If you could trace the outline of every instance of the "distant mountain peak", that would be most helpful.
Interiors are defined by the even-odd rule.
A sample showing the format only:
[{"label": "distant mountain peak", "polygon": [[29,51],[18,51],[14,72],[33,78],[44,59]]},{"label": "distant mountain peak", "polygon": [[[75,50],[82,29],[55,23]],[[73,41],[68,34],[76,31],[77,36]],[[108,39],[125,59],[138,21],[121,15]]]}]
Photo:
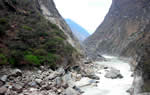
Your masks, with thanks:
[{"label": "distant mountain peak", "polygon": [[66,19],[65,20],[70,27],[73,33],[78,39],[81,43],[82,42],[89,36],[90,36],[90,35],[86,29],[85,29],[74,21],[68,18]]}]

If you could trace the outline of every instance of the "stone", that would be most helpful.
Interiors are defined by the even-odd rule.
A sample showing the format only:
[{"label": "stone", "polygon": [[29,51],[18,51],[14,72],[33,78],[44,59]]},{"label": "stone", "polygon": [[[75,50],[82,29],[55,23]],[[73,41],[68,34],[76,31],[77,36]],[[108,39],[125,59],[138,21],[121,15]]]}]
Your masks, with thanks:
[{"label": "stone", "polygon": [[105,77],[108,78],[114,79],[118,78],[122,78],[124,77],[120,74],[120,70],[119,70],[112,68],[110,71],[105,74]]},{"label": "stone", "polygon": [[85,77],[91,78],[89,79],[100,80],[100,79],[98,76],[94,75],[88,75]]},{"label": "stone", "polygon": [[30,82],[27,84],[32,87],[37,87],[38,86],[36,82],[34,81]]},{"label": "stone", "polygon": [[3,75],[0,79],[1,81],[6,82],[8,77],[7,75]]},{"label": "stone", "polygon": [[40,70],[36,71],[40,74],[43,72]]},{"label": "stone", "polygon": [[78,95],[79,93],[77,91],[70,87],[68,87],[65,92],[65,95]]},{"label": "stone", "polygon": [[39,84],[43,81],[40,79],[35,79],[35,82]]},{"label": "stone", "polygon": [[65,74],[65,70],[62,68],[60,68],[57,70],[59,76],[60,75],[64,75]]},{"label": "stone", "polygon": [[16,76],[14,77],[22,76],[22,71],[19,69],[15,69],[14,71],[13,69],[11,76]]},{"label": "stone", "polygon": [[0,80],[0,87],[4,85],[5,83],[4,82]]},{"label": "stone", "polygon": [[58,73],[55,71],[49,75],[48,78],[50,80],[52,80],[56,78]]},{"label": "stone", "polygon": [[78,92],[80,93],[84,93],[84,91],[82,91],[79,87],[75,86],[72,88],[74,89]]},{"label": "stone", "polygon": [[5,87],[1,87],[0,90],[0,95],[5,95],[5,94],[7,90],[7,88]]},{"label": "stone", "polygon": [[104,69],[108,69],[108,67],[104,67]]},{"label": "stone", "polygon": [[81,80],[82,76],[81,74],[77,74],[76,77],[77,82],[78,81]]},{"label": "stone", "polygon": [[60,87],[62,82],[62,79],[59,77],[58,76],[55,80],[57,86]]},{"label": "stone", "polygon": [[23,86],[24,85],[18,84],[13,84],[13,85],[12,89],[18,92],[18,93],[22,92]]}]

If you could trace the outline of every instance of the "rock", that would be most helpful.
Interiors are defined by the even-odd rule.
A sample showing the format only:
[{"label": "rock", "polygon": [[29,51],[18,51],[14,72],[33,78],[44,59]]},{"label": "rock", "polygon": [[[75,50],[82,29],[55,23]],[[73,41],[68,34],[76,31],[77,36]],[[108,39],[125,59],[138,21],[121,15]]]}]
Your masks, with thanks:
[{"label": "rock", "polygon": [[29,82],[28,85],[31,87],[37,87],[38,86],[36,82],[34,81],[33,82]]},{"label": "rock", "polygon": [[44,70],[44,66],[40,66],[40,69],[43,70]]},{"label": "rock", "polygon": [[81,74],[77,74],[76,77],[77,82],[78,81],[81,80],[82,76]]},{"label": "rock", "polygon": [[17,76],[22,76],[22,71],[20,69],[17,69],[13,70],[13,71],[11,75],[12,76],[19,77]]},{"label": "rock", "polygon": [[0,90],[0,95],[5,95],[5,94],[7,90],[7,88],[5,87],[1,87]]},{"label": "rock", "polygon": [[59,94],[63,91],[60,89],[57,90],[58,94]]},{"label": "rock", "polygon": [[58,76],[55,80],[57,86],[60,87],[62,82],[62,79],[59,77]]},{"label": "rock", "polygon": [[108,69],[108,67],[104,67],[104,69]]},{"label": "rock", "polygon": [[59,68],[57,71],[59,76],[62,75],[66,74],[65,73],[65,70],[63,68]]},{"label": "rock", "polygon": [[91,79],[97,80],[101,80],[100,79],[98,76],[94,75],[87,75],[85,76]]},{"label": "rock", "polygon": [[50,80],[52,80],[56,78],[58,74],[55,70],[54,72],[49,75],[48,78]]},{"label": "rock", "polygon": [[134,74],[132,72],[131,77],[134,77]]},{"label": "rock", "polygon": [[7,75],[3,75],[0,79],[1,81],[6,82],[8,77]]},{"label": "rock", "polygon": [[40,79],[35,79],[35,82],[39,84],[43,81]]},{"label": "rock", "polygon": [[36,71],[40,74],[43,72],[40,70]]},{"label": "rock", "polygon": [[77,91],[70,87],[68,87],[65,92],[65,95],[78,95],[79,93]]},{"label": "rock", "polygon": [[78,92],[80,93],[84,93],[84,91],[82,91],[79,87],[75,86],[72,88],[74,89]]},{"label": "rock", "polygon": [[91,61],[88,60],[84,61],[84,64],[89,64],[93,62]]},{"label": "rock", "polygon": [[72,77],[71,73],[69,73],[67,74],[62,77],[63,85],[67,85],[66,84],[70,87],[74,87],[75,85],[73,80]]},{"label": "rock", "polygon": [[127,92],[131,94],[133,90],[133,88],[131,88],[126,91]]},{"label": "rock", "polygon": [[118,78],[122,78],[124,77],[120,74],[120,70],[119,70],[112,68],[110,71],[105,74],[105,77],[108,78],[114,79]]},{"label": "rock", "polygon": [[0,87],[4,85],[5,83],[4,82],[0,80]]},{"label": "rock", "polygon": [[12,89],[18,92],[18,93],[22,92],[23,85],[19,84],[13,84],[13,85]]}]

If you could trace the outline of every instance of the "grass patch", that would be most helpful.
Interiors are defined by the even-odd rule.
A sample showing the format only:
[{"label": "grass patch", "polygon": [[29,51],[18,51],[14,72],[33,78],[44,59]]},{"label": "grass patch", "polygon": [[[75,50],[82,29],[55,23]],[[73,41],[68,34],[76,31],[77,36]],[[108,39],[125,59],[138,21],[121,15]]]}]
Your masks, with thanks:
[{"label": "grass patch", "polygon": [[4,54],[0,54],[0,64],[5,64],[9,61],[7,61],[7,58]]},{"label": "grass patch", "polygon": [[31,55],[26,55],[24,56],[24,60],[32,64],[39,65],[40,65],[40,61],[38,57],[34,55],[30,54]]},{"label": "grass patch", "polygon": [[22,28],[29,31],[32,31],[32,28],[28,26],[24,25],[23,24]]}]

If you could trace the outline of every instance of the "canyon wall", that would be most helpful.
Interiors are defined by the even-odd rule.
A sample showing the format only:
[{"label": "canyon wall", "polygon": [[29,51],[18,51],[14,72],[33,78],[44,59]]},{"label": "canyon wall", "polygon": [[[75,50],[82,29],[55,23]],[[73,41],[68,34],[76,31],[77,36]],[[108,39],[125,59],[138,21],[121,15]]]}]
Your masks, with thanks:
[{"label": "canyon wall", "polygon": [[113,0],[110,9],[103,22],[97,29],[95,33],[93,35],[86,39],[84,43],[89,56],[96,57],[100,54],[105,54],[116,55],[121,56],[130,57],[136,62],[132,62],[135,67],[135,80],[133,84],[133,88],[132,91],[133,95],[137,95],[137,93],[150,92],[150,79],[149,75],[150,69],[150,41],[150,4],[149,0]]}]

